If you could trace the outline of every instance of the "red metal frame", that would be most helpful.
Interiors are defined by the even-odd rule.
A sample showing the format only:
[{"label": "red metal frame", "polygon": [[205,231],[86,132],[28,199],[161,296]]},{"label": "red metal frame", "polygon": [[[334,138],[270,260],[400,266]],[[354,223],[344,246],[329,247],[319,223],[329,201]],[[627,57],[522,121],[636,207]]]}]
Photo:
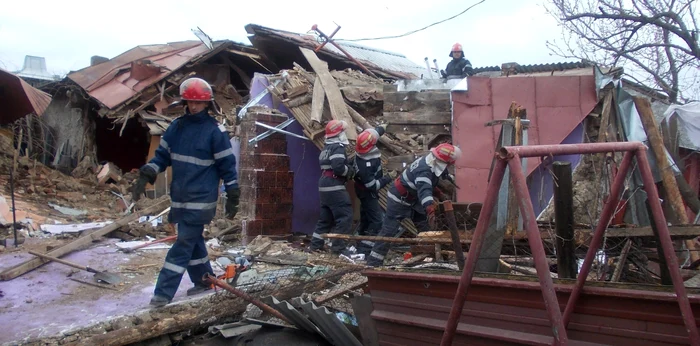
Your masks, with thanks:
[{"label": "red metal frame", "polygon": [[[598,143],[502,147],[497,155],[497,160],[473,238],[470,249],[452,306],[441,344],[447,346],[452,344],[483,242],[494,207],[507,164],[510,168],[512,180],[535,263],[542,293],[551,324],[555,345],[567,345],[568,339],[566,328],[589,272],[607,226],[617,205],[632,159],[636,155],[638,165],[656,225],[683,319],[692,345],[700,345],[700,337],[686,292],[675,253],[646,154],[646,147],[640,142],[613,142],[611,143]],[[605,203],[588,251],[563,315],[559,308],[554,288],[531,201],[520,161],[521,157],[536,157],[562,155],[604,153],[607,152],[625,152],[608,199]]]}]

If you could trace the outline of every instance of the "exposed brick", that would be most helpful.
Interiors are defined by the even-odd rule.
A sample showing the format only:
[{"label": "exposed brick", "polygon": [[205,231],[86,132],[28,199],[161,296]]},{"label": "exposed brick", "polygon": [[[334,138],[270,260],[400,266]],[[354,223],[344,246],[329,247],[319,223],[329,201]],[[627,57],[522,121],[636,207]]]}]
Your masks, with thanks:
[{"label": "exposed brick", "polygon": [[268,137],[257,143],[257,147],[254,148],[254,152],[257,153],[282,154],[286,154],[287,146],[286,140],[283,137],[282,139],[278,138],[270,138]]},{"label": "exposed brick", "polygon": [[251,114],[251,118],[255,119],[255,121],[266,123],[274,123],[276,124],[271,126],[274,126],[287,120],[289,118],[285,115],[280,114],[262,113],[253,113]]},{"label": "exposed brick", "polygon": [[294,180],[294,172],[290,171],[277,171],[276,174],[276,182],[275,187],[286,188],[293,188]]},{"label": "exposed brick", "polygon": [[293,203],[293,189],[289,188],[272,188],[269,192],[269,199],[271,203]]}]

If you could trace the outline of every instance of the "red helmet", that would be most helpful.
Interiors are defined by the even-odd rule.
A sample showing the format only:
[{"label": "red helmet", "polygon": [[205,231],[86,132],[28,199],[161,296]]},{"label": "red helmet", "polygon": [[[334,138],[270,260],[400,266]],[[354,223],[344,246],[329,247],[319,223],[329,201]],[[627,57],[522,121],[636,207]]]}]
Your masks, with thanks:
[{"label": "red helmet", "polygon": [[461,150],[457,147],[456,147],[451,144],[447,143],[443,143],[435,147],[430,150],[433,155],[439,160],[445,162],[449,164],[454,164],[461,156]]},{"label": "red helmet", "polygon": [[376,130],[372,129],[367,129],[358,135],[356,145],[356,152],[360,154],[365,154],[369,152],[376,144],[379,138],[379,134]]},{"label": "red helmet", "polygon": [[453,53],[455,52],[459,52],[463,54],[461,55],[464,55],[462,45],[459,43],[455,43],[452,47],[451,51],[449,55],[451,57],[453,57]]},{"label": "red helmet", "polygon": [[325,136],[328,138],[334,137],[342,133],[347,128],[347,124],[345,121],[337,120],[332,120],[327,123],[327,124],[325,128]]},{"label": "red helmet", "polygon": [[200,78],[189,78],[182,83],[180,87],[180,96],[183,101],[214,101],[212,87],[204,80]]}]

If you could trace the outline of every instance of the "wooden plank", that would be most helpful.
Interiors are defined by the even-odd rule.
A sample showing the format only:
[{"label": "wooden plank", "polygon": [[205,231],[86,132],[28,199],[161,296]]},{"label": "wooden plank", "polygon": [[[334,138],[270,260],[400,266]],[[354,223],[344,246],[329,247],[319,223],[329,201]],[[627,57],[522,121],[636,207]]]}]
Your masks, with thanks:
[{"label": "wooden plank", "polygon": [[397,124],[389,124],[387,127],[387,132],[395,134],[450,134],[450,125],[419,125]]},{"label": "wooden plank", "polygon": [[321,83],[325,92],[331,111],[331,115],[333,119],[342,120],[346,121],[349,126],[346,130],[346,134],[349,140],[356,140],[357,134],[355,127],[353,125],[353,121],[348,113],[345,102],[336,81],[330,73],[327,64],[319,59],[317,55],[312,50],[302,47],[299,48],[315,72]]},{"label": "wooden plank", "polygon": [[325,101],[326,97],[322,86],[319,77],[316,77],[313,87],[311,113],[310,115],[311,121],[320,124],[322,123],[322,118]]},{"label": "wooden plank", "polygon": [[351,301],[353,311],[357,319],[360,332],[362,339],[362,344],[366,346],[379,346],[376,324],[374,320],[370,317],[373,310],[373,304],[370,295],[356,295]]},{"label": "wooden plank", "polygon": [[428,153],[426,152],[420,152],[418,153],[405,155],[395,156],[388,158],[387,163],[382,165],[388,170],[403,171],[405,168],[418,158]]},{"label": "wooden plank", "polygon": [[358,288],[367,284],[367,277],[363,276],[355,282],[353,282],[346,284],[340,284],[331,290],[327,293],[316,298],[314,300],[317,304],[321,304],[326,302],[339,296],[347,292]]},{"label": "wooden plank", "polygon": [[413,124],[420,125],[418,124],[433,125],[444,125],[442,124],[451,125],[451,112],[421,111],[416,112],[387,112],[383,113],[383,119],[390,124]]},{"label": "wooden plank", "polygon": [[612,95],[613,91],[609,90],[605,95],[601,115],[600,126],[598,136],[598,142],[601,143],[607,142],[608,131],[609,123],[610,125],[611,111]]},{"label": "wooden plank", "polygon": [[410,112],[420,109],[429,108],[436,111],[447,112],[451,111],[450,92],[448,89],[443,91],[425,91],[419,92],[415,91],[399,92],[384,92],[384,101],[383,108],[384,112]]},{"label": "wooden plank", "polygon": [[[141,211],[133,213],[106,226],[89,234],[85,234],[71,242],[48,252],[47,255],[58,258],[87,245],[131,222],[137,220],[142,216],[146,216],[156,214],[167,208],[170,204],[170,200],[168,196],[163,196],[160,201]],[[3,271],[0,275],[0,280],[5,281],[10,280],[39,267],[44,264],[51,261],[37,257],[33,257],[32,259],[25,261]]]}]

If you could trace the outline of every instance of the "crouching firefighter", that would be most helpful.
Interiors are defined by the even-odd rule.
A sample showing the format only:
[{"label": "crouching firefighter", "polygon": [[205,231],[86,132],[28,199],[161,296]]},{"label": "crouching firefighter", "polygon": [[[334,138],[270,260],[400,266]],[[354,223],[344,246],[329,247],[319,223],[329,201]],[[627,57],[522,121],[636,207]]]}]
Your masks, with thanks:
[{"label": "crouching firefighter", "polygon": [[[387,206],[385,219],[379,237],[396,237],[401,221],[410,217],[420,232],[435,230],[435,216],[434,189],[441,178],[445,178],[449,175],[447,167],[454,164],[461,155],[461,149],[447,143],[443,143],[431,149],[427,155],[416,160],[395,179],[387,194]],[[383,265],[384,259],[389,249],[389,244],[377,241],[371,251],[367,264],[374,267]]]},{"label": "crouching firefighter", "polygon": [[[382,225],[383,212],[380,206],[378,196],[378,192],[392,180],[392,178],[383,174],[381,163],[381,153],[376,145],[379,138],[385,131],[384,127],[378,127],[375,129],[369,129],[365,130],[357,137],[356,148],[355,164],[357,171],[355,178],[355,189],[357,196],[361,203],[360,212],[360,226],[358,232],[359,235],[377,236]],[[367,258],[375,242],[367,240],[363,240],[358,243],[358,253],[363,253]]]},{"label": "crouching firefighter", "polygon": [[[345,121],[330,120],[325,128],[325,145],[319,156],[319,162],[322,173],[319,181],[320,207],[320,216],[313,234],[310,247],[311,251],[320,251],[324,244],[324,240],[320,235],[328,233],[335,227],[334,233],[349,234],[351,230],[353,212],[350,197],[345,186],[346,181],[353,178],[355,171],[353,164],[347,163],[346,148],[349,143],[345,131],[348,125]],[[333,254],[340,254],[345,252],[346,242],[340,239],[335,239],[332,243],[331,250]]]},{"label": "crouching firefighter", "polygon": [[211,287],[202,281],[205,274],[213,274],[203,236],[203,225],[210,223],[215,215],[218,197],[219,183],[223,179],[227,194],[226,211],[228,218],[233,218],[237,212],[240,192],[237,181],[236,162],[227,132],[214,118],[209,115],[208,108],[213,106],[213,94],[211,86],[201,78],[191,78],[184,81],[180,87],[181,102],[186,104],[186,114],[174,120],[163,135],[154,157],[150,162],[140,168],[140,176],[132,191],[134,200],[138,200],[144,192],[146,183],[154,183],[159,172],[163,172],[168,166],[172,167],[171,197],[172,203],[168,218],[170,223],[176,224],[177,239],[166,255],[165,262],[160,272],[150,304],[159,307],[171,302],[180,284],[183,275],[186,271],[195,286],[187,290],[187,296],[207,291]]}]

